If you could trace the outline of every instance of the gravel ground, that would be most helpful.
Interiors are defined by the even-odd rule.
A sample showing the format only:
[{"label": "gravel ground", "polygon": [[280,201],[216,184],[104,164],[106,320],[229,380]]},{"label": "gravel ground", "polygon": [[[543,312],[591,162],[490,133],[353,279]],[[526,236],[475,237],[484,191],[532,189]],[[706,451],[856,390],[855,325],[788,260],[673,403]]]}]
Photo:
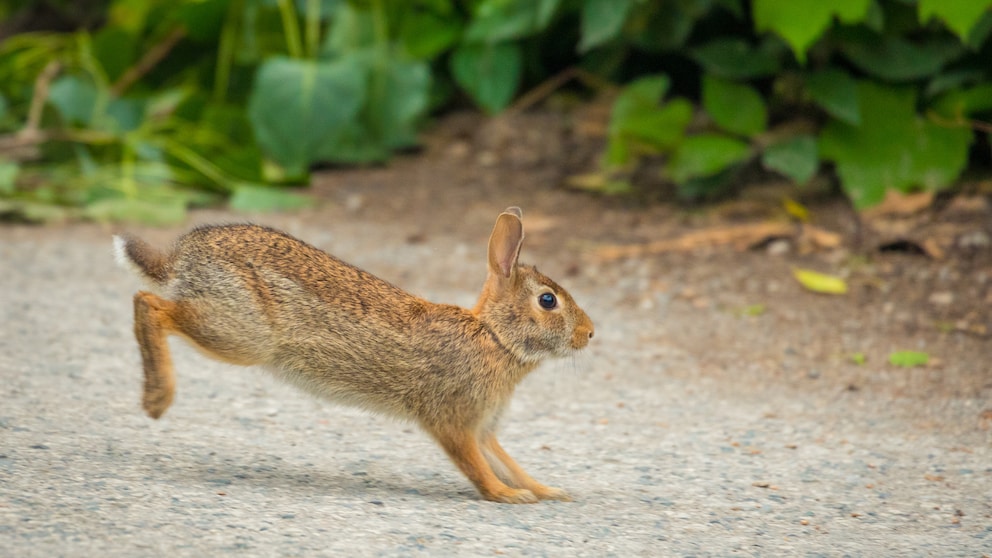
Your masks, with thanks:
[{"label": "gravel ground", "polygon": [[[413,555],[766,556],[979,556],[992,554],[992,446],[987,423],[976,421],[989,402],[971,393],[925,399],[877,397],[863,391],[782,386],[771,380],[728,389],[705,370],[711,360],[667,340],[692,334],[704,340],[716,311],[685,312],[675,302],[631,302],[636,276],[593,280],[582,274],[562,280],[597,323],[597,336],[587,351],[573,360],[548,363],[521,384],[505,422],[503,444],[537,479],[572,492],[575,502],[514,506],[483,502],[433,443],[413,427],[315,400],[275,381],[261,371],[215,363],[175,340],[178,400],[161,421],[151,421],[139,411],[140,362],[131,331],[131,297],[138,281],[112,264],[109,229],[78,225],[49,229],[10,227],[0,231],[0,556],[409,556]],[[470,305],[484,273],[484,244],[489,225],[479,227],[479,238],[457,240],[442,236],[404,243],[408,228],[343,220],[317,225],[291,216],[266,220],[431,299]],[[145,232],[155,243],[163,243],[179,230]],[[566,263],[542,264],[553,277]],[[203,214],[201,220],[231,220],[223,214]]]}]

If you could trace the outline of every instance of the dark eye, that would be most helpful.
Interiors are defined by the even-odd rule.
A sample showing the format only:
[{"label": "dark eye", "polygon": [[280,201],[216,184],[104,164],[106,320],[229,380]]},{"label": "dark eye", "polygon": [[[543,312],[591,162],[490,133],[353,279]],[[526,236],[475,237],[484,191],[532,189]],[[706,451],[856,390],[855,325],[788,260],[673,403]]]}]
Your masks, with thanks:
[{"label": "dark eye", "polygon": [[550,293],[542,293],[538,298],[539,305],[543,308],[549,310],[554,309],[557,305],[557,300],[554,294]]}]

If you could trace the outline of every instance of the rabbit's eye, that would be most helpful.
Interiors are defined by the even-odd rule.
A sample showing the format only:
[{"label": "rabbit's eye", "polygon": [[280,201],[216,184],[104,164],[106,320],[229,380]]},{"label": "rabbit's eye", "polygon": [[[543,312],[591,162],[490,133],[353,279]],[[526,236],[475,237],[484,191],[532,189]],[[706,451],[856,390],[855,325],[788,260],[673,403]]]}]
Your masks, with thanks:
[{"label": "rabbit's eye", "polygon": [[554,309],[557,305],[557,299],[554,294],[550,293],[542,293],[538,298],[539,305],[543,308],[549,310]]}]

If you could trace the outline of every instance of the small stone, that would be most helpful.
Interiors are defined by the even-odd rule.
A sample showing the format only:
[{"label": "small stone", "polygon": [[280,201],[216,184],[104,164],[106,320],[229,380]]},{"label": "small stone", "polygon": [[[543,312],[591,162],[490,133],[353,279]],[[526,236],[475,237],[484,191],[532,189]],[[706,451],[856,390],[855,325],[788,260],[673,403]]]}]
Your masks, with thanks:
[{"label": "small stone", "polygon": [[777,239],[768,243],[766,250],[769,255],[774,256],[782,256],[787,254],[791,251],[791,246],[789,241],[785,239]]},{"label": "small stone", "polygon": [[954,293],[947,291],[941,291],[932,293],[929,298],[929,303],[940,306],[946,306],[952,304],[954,300]]},{"label": "small stone", "polygon": [[979,230],[977,231],[971,231],[960,236],[958,240],[958,247],[965,249],[981,249],[988,248],[992,244],[992,240],[986,232]]},{"label": "small stone", "polygon": [[364,204],[364,197],[360,194],[352,194],[347,196],[344,202],[344,206],[346,210],[350,213],[354,213],[361,209]]}]

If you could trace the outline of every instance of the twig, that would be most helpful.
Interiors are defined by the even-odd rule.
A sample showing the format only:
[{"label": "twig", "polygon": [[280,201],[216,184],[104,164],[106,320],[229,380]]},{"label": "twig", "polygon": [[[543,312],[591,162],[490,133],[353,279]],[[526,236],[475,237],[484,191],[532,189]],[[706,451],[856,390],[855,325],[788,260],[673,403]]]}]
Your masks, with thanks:
[{"label": "twig", "polygon": [[48,98],[50,82],[56,77],[61,68],[61,64],[56,60],[51,60],[37,76],[34,85],[34,89],[25,126],[19,133],[27,136],[38,133],[45,103]]},{"label": "twig", "polygon": [[968,127],[974,130],[983,132],[992,133],[992,123],[969,119],[961,117],[954,119],[949,119],[945,118],[934,111],[928,111],[928,117],[935,123],[940,126],[951,128]]},{"label": "twig", "polygon": [[176,27],[161,41],[148,50],[136,64],[128,68],[124,73],[110,88],[110,93],[115,96],[121,95],[165,58],[168,54],[188,33],[184,27]]},{"label": "twig", "polygon": [[600,88],[610,87],[609,83],[579,67],[573,66],[562,71],[541,83],[523,95],[504,112],[510,114],[522,112],[534,106],[573,79],[577,79],[593,88]]}]

